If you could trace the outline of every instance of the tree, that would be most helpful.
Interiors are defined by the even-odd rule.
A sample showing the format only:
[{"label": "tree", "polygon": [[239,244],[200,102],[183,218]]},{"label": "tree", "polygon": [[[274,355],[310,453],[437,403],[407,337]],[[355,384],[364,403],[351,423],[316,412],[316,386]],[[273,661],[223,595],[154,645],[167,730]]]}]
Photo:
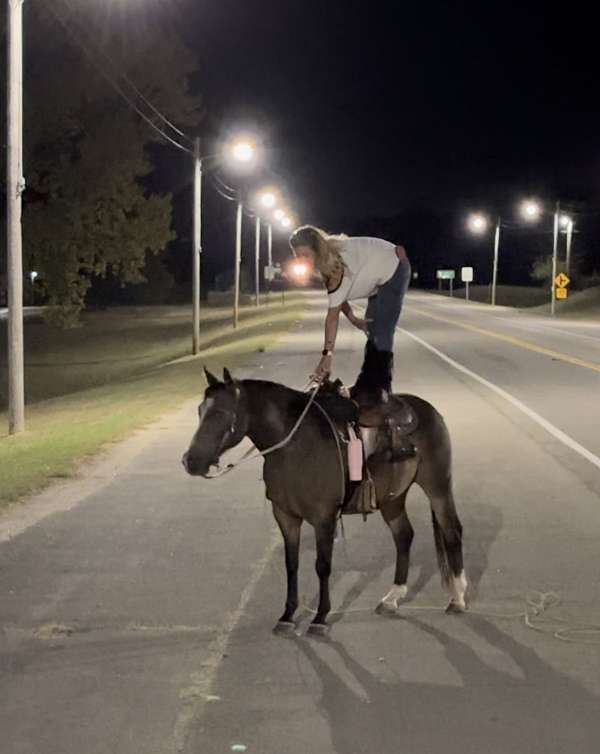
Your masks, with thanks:
[{"label": "tree", "polygon": [[[114,78],[116,69],[136,75],[136,86],[172,120],[187,126],[198,120],[198,100],[187,91],[187,78],[195,69],[195,62],[176,35],[159,26],[160,35],[128,46],[109,33],[103,51],[82,33],[82,6],[72,9],[66,26],[45,10],[31,20],[30,47],[26,108],[26,159],[28,182],[24,222],[25,256],[30,269],[36,269],[48,296],[50,317],[58,324],[73,324],[83,306],[92,276],[103,276],[109,272],[123,283],[141,282],[147,253],[159,254],[174,237],[171,227],[171,195],[149,191],[147,181],[154,168],[147,149],[158,137],[107,83],[98,69]],[[91,63],[79,44],[72,44],[75,33],[93,58]],[[88,27],[95,22],[87,18]]]}]

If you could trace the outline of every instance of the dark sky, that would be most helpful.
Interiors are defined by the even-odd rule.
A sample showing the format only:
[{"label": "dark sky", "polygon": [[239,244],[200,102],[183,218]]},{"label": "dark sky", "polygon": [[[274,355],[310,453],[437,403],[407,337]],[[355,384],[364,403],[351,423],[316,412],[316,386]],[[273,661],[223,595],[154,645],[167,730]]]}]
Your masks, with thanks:
[{"label": "dark sky", "polygon": [[474,3],[281,0],[194,0],[186,15],[186,31],[200,64],[197,86],[203,92],[209,118],[206,125],[215,132],[236,123],[255,124],[265,134],[268,164],[279,175],[301,220],[341,229],[369,214],[391,214],[410,207],[438,208],[457,213],[478,206],[510,212],[518,198],[533,192],[548,200],[600,199],[600,110],[597,97],[598,64],[596,24],[583,4],[572,3],[551,11],[545,3],[480,2]]}]

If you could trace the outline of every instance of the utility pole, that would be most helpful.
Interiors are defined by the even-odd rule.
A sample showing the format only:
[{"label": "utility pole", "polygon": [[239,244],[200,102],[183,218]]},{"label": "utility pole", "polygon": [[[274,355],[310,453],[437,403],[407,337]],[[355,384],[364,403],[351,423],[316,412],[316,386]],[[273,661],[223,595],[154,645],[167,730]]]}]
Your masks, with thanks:
[{"label": "utility pole", "polygon": [[200,156],[200,138],[195,138],[194,143],[194,186],[193,209],[193,337],[192,354],[197,355],[200,349],[200,300],[201,272],[200,268],[201,242],[201,200],[202,178],[202,162]]},{"label": "utility pole", "polygon": [[553,233],[553,247],[552,266],[551,289],[551,315],[555,316],[555,303],[556,299],[555,292],[555,280],[557,273],[557,261],[558,239],[560,205],[561,203],[557,200],[554,214]]},{"label": "utility pole", "polygon": [[495,230],[494,241],[493,271],[492,280],[492,287],[491,304],[493,307],[496,303],[497,274],[498,268],[499,246],[501,220],[498,216]]},{"label": "utility pole", "polygon": [[237,329],[239,318],[239,305],[240,283],[241,253],[241,248],[242,240],[241,236],[242,230],[242,224],[243,206],[240,200],[237,204],[236,223],[235,258],[234,287],[233,327]]},{"label": "utility pole", "polygon": [[570,273],[571,259],[572,242],[573,228],[574,224],[572,219],[569,219],[567,226],[566,233],[566,273],[568,277]]},{"label": "utility pole", "polygon": [[260,303],[260,249],[261,227],[261,221],[259,215],[256,216],[255,227],[255,305],[258,307]]},{"label": "utility pole", "polygon": [[25,429],[24,402],[23,275],[22,264],[22,196],[25,186],[23,171],[23,116],[22,97],[23,47],[22,12],[23,0],[7,0],[8,19],[7,86],[7,239],[8,315],[8,413],[9,434],[17,434]]},{"label": "utility pole", "polygon": [[271,285],[272,281],[271,277],[273,273],[272,269],[273,265],[272,254],[272,227],[271,223],[268,224],[267,247],[267,258],[269,270],[269,280],[267,281],[268,301],[270,300]]}]

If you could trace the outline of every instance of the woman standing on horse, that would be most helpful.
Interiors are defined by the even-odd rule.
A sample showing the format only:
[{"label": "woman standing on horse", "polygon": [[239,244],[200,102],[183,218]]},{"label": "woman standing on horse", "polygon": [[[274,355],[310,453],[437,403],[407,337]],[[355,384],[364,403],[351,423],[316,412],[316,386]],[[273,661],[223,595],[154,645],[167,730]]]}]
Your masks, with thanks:
[{"label": "woman standing on horse", "polygon": [[[310,257],[321,274],[328,293],[328,310],[325,322],[324,348],[314,376],[320,380],[332,371],[332,359],[341,311],[356,328],[366,331],[368,337],[362,373],[355,388],[369,388],[369,384],[361,384],[361,377],[376,370],[380,378],[375,386],[390,392],[394,335],[411,275],[411,268],[404,248],[377,238],[333,236],[313,226],[306,225],[297,229],[290,238],[290,244],[296,255]],[[349,301],[368,298],[365,319],[355,316]]]}]

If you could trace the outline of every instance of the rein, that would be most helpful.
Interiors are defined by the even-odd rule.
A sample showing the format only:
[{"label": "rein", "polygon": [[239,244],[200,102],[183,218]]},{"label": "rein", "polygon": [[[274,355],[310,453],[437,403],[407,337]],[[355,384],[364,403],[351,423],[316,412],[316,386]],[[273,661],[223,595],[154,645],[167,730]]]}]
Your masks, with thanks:
[{"label": "rein", "polygon": [[213,479],[221,477],[229,473],[247,461],[253,460],[259,457],[268,455],[287,446],[291,441],[299,429],[307,414],[313,404],[319,408],[327,420],[332,430],[336,444],[340,463],[341,495],[341,503],[342,505],[345,497],[345,472],[343,462],[343,457],[337,430],[331,419],[327,413],[315,400],[320,385],[318,383],[310,392],[310,397],[305,407],[291,430],[285,438],[277,443],[262,451],[254,447],[250,448],[237,462],[229,464],[224,468],[207,478]]}]

